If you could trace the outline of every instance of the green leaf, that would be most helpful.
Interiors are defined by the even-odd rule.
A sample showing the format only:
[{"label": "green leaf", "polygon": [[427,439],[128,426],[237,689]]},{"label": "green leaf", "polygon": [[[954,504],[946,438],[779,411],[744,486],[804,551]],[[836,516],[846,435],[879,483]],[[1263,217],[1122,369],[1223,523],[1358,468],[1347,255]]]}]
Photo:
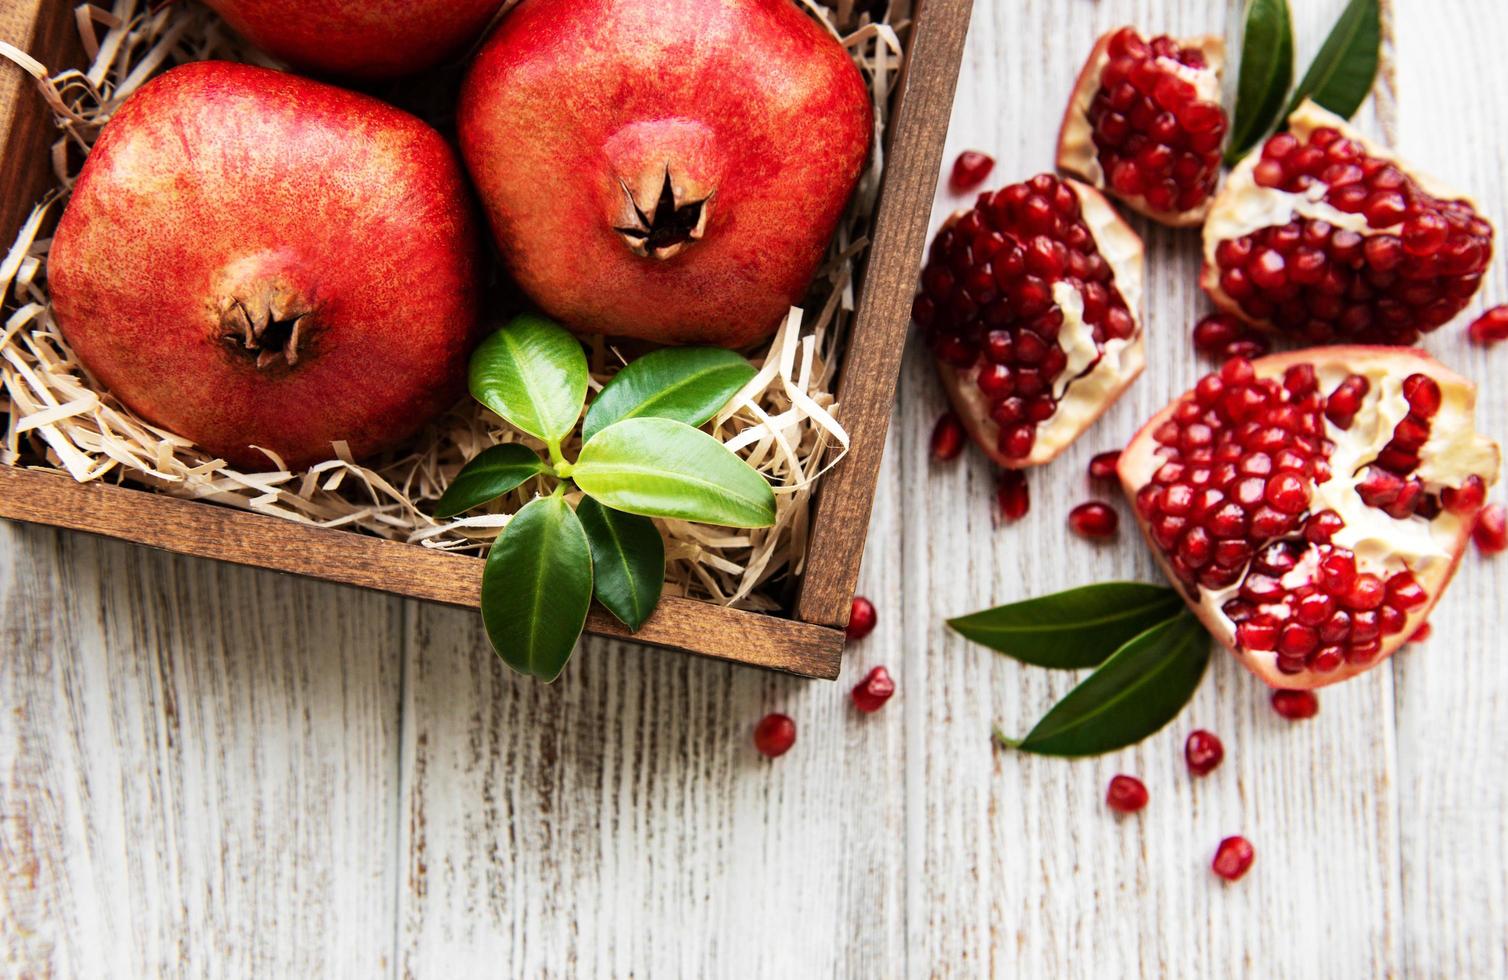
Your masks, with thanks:
[{"label": "green leaf", "polygon": [[598,431],[625,418],[646,416],[675,419],[697,428],[711,418],[757,373],[752,364],[734,352],[717,347],[681,347],[655,351],[628,364],[606,384],[590,405],[583,427],[582,441],[590,440]]},{"label": "green leaf", "polygon": [[485,340],[471,357],[469,379],[472,396],[520,430],[555,445],[574,428],[584,403],[588,377],[587,362],[579,341],[566,330],[541,316],[527,314],[518,316]]},{"label": "green leaf", "polygon": [[709,435],[680,421],[648,417],[625,419],[602,430],[583,446],[571,476],[582,490],[610,508],[634,514],[737,527],[764,527],[775,522],[774,494],[765,478]]},{"label": "green leaf", "polygon": [[594,593],[599,602],[632,631],[636,631],[654,610],[660,598],[665,572],[664,542],[650,518],[615,511],[602,505],[592,498],[583,496],[575,511],[586,532],[592,555],[594,574]]},{"label": "green leaf", "polygon": [[1126,642],[1145,630],[1176,615],[1185,606],[1179,595],[1170,588],[1133,582],[1112,582],[1082,587],[998,607],[949,620],[948,625],[967,638],[1029,664],[1050,668],[1073,669],[1097,666]]},{"label": "green leaf", "polygon": [[1291,113],[1307,97],[1340,116],[1349,119],[1365,99],[1372,88],[1378,68],[1381,38],[1380,14],[1378,0],[1351,0],[1341,15],[1296,89],[1284,115]]},{"label": "green leaf", "polygon": [[1293,79],[1294,44],[1290,10],[1286,0],[1248,0],[1239,75],[1236,106],[1225,160],[1228,165],[1234,165],[1274,127]]},{"label": "green leaf", "polygon": [[462,468],[436,504],[435,517],[448,518],[486,503],[517,487],[533,476],[551,472],[551,468],[532,450],[522,444],[510,443],[491,447],[478,454]]},{"label": "green leaf", "polygon": [[996,731],[996,739],[1006,746],[1037,754],[1060,756],[1095,755],[1128,746],[1158,731],[1178,714],[1197,688],[1209,660],[1210,638],[1193,614],[1188,612],[1152,627],[1126,643],[1054,707],[1018,742]]},{"label": "green leaf", "polygon": [[484,624],[494,650],[514,670],[549,682],[555,679],[566,664],[584,625],[593,589],[592,559],[586,534],[578,517],[561,496],[537,498],[518,511],[492,546],[483,572],[481,606]]}]

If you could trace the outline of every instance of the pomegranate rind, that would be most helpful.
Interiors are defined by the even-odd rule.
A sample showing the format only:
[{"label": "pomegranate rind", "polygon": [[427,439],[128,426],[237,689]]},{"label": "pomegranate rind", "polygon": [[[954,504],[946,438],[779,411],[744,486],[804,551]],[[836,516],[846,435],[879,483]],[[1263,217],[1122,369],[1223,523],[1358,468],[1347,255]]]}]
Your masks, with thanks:
[{"label": "pomegranate rind", "polygon": [[[1065,178],[1063,182],[1077,194],[1084,221],[1094,236],[1099,252],[1114,271],[1114,282],[1137,325],[1133,334],[1127,341],[1107,341],[1103,355],[1088,372],[1069,383],[1053,416],[1038,425],[1033,449],[1026,457],[1009,457],[998,451],[999,427],[990,417],[990,405],[977,384],[979,365],[961,371],[939,359],[935,360],[943,387],[973,441],[996,463],[1006,468],[1026,468],[1046,464],[1059,456],[1123,394],[1145,368],[1145,349],[1141,307],[1144,284],[1144,247],[1140,238],[1102,193],[1084,183]],[[950,217],[944,228],[966,213],[961,210]]]},{"label": "pomegranate rind", "polygon": [[[1429,617],[1455,573],[1467,548],[1476,514],[1454,515],[1443,513],[1435,520],[1449,521],[1450,537],[1444,548],[1450,560],[1410,568],[1429,600],[1408,613],[1404,627],[1395,634],[1382,637],[1382,647],[1374,659],[1364,664],[1344,663],[1333,672],[1288,674],[1278,671],[1276,653],[1241,649],[1237,644],[1235,626],[1221,608],[1225,595],[1182,583],[1163,550],[1153,540],[1148,522],[1135,507],[1132,511],[1157,563],[1210,634],[1258,678],[1273,688],[1312,689],[1335,684],[1379,665],[1407,642]],[[1472,422],[1476,398],[1475,385],[1421,350],[1380,345],[1342,345],[1269,355],[1251,362],[1258,378],[1280,378],[1291,365],[1312,364],[1319,373],[1330,367],[1342,375],[1354,373],[1373,378],[1387,375],[1400,379],[1415,373],[1425,373],[1439,384],[1443,397],[1437,420],[1453,420],[1468,427],[1474,437]],[[1133,437],[1122,453],[1116,470],[1127,498],[1132,500],[1164,462],[1154,432],[1172,418],[1186,392],[1152,417]],[[1480,475],[1489,486],[1497,481],[1502,458],[1497,444],[1480,439],[1485,451]],[[1389,571],[1402,570],[1401,563]]]},{"label": "pomegranate rind", "polygon": [[[1267,226],[1288,223],[1293,212],[1276,213],[1270,203],[1273,193],[1293,200],[1300,216],[1320,218],[1338,227],[1348,228],[1365,237],[1389,233],[1388,229],[1371,227],[1361,215],[1346,214],[1322,202],[1307,202],[1299,195],[1259,187],[1253,174],[1263,155],[1260,143],[1232,169],[1213,199],[1203,229],[1203,263],[1199,285],[1216,306],[1256,328],[1270,332],[1280,332],[1271,320],[1252,317],[1220,285],[1221,271],[1216,260],[1216,250],[1223,241],[1236,239]],[[1369,156],[1388,161],[1413,180],[1430,196],[1445,201],[1460,201],[1470,205],[1480,219],[1490,222],[1471,198],[1401,159],[1393,150],[1361,134],[1344,119],[1306,98],[1287,119],[1287,131],[1304,143],[1316,129],[1333,128],[1362,147]]]},{"label": "pomegranate rind", "polygon": [[[1198,207],[1186,212],[1164,211],[1152,207],[1143,196],[1125,197],[1108,188],[1106,176],[1099,162],[1098,149],[1093,138],[1093,127],[1089,120],[1089,109],[1101,85],[1101,74],[1109,59],[1109,45],[1116,31],[1110,31],[1100,37],[1092,49],[1076,80],[1060,126],[1057,147],[1056,165],[1059,171],[1077,177],[1095,189],[1113,194],[1128,207],[1153,221],[1171,227],[1192,227],[1203,223],[1216,196],[1212,194]],[[1207,65],[1203,72],[1214,76],[1214,88],[1218,92],[1225,61],[1225,47],[1223,38],[1211,35],[1177,39],[1181,47],[1197,49],[1204,55]]]}]

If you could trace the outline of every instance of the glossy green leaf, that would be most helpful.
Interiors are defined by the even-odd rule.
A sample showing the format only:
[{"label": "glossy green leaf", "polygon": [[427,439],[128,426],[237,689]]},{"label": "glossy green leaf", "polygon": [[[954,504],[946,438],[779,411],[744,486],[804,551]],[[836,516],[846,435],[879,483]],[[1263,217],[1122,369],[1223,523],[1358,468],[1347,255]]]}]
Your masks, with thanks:
[{"label": "glossy green leaf", "polygon": [[569,659],[583,627],[592,596],[593,582],[592,558],[586,534],[576,514],[561,496],[534,499],[514,515],[490,550],[482,577],[481,608],[488,637],[496,653],[515,671],[550,682],[557,677]]},{"label": "glossy green leaf", "polygon": [[488,448],[469,461],[452,481],[436,505],[435,517],[448,518],[491,501],[517,487],[533,476],[551,472],[551,468],[532,450],[522,444],[510,443]]},{"label": "glossy green leaf", "polygon": [[577,507],[577,514],[586,532],[592,555],[594,578],[594,593],[599,602],[632,631],[636,631],[654,610],[660,598],[665,572],[664,543],[659,531],[649,518],[613,510],[604,506],[592,498],[583,496]]},{"label": "glossy green leaf", "polygon": [[1233,165],[1270,132],[1277,121],[1293,81],[1294,44],[1290,10],[1286,0],[1248,0],[1239,73],[1236,105],[1226,156],[1226,163]]},{"label": "glossy green leaf", "polygon": [[1307,97],[1340,116],[1349,119],[1371,91],[1378,69],[1381,40],[1381,21],[1378,0],[1351,0],[1341,15],[1296,89],[1285,113],[1289,114]]},{"label": "glossy green leaf", "polygon": [[752,364],[735,352],[715,347],[683,347],[658,350],[629,363],[606,384],[590,405],[583,426],[582,439],[588,440],[603,428],[623,419],[633,417],[657,417],[674,419],[695,427],[711,419],[756,373]]},{"label": "glossy green leaf", "polygon": [[1029,664],[1051,668],[1076,669],[1099,665],[1126,642],[1151,627],[1177,615],[1185,605],[1174,589],[1134,582],[1109,582],[1074,589],[993,608],[947,621],[948,625],[967,638]]},{"label": "glossy green leaf", "polygon": [[653,418],[629,418],[604,428],[583,446],[571,476],[584,492],[611,508],[633,514],[736,527],[761,527],[773,524],[775,517],[774,495],[766,479],[708,434],[676,420]]},{"label": "glossy green leaf", "polygon": [[1186,613],[1154,626],[1126,643],[1046,714],[1022,740],[1010,740],[997,731],[995,736],[1002,744],[1030,753],[1059,756],[1082,756],[1099,754],[1134,744],[1159,730],[1176,716],[1195,691],[1205,671],[1210,656],[1210,637],[1192,613]]},{"label": "glossy green leaf", "polygon": [[471,358],[469,377],[471,395],[520,430],[549,443],[557,443],[574,428],[584,403],[588,377],[587,360],[578,340],[565,329],[539,315],[527,314],[518,316],[482,342]]}]

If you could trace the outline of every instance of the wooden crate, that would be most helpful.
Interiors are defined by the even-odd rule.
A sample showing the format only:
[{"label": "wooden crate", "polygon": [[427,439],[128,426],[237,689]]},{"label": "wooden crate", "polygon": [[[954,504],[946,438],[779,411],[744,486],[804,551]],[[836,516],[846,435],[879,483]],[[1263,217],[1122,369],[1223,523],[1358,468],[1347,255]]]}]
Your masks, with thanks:
[{"label": "wooden crate", "polygon": [[[846,622],[857,578],[909,317],[909,310],[942,151],[972,0],[917,0],[902,79],[887,136],[885,177],[860,288],[857,313],[837,386],[842,422],[852,438],[848,456],[826,476],[815,499],[806,569],[789,617],[736,610],[705,601],[668,596],[632,639],[643,643],[819,678],[836,678],[840,668]],[[59,473],[0,466],[0,517],[96,533],[180,553],[313,577],[422,599],[475,608],[479,600],[483,560],[119,486],[78,483]],[[0,60],[0,131],[6,135],[0,163],[0,242],[9,242],[53,177],[42,163],[55,132],[42,101],[33,95],[29,77]],[[52,0],[15,0],[0,9],[0,36],[53,68],[82,63],[72,5]],[[630,636],[617,620],[594,604],[586,631],[607,636]]]}]

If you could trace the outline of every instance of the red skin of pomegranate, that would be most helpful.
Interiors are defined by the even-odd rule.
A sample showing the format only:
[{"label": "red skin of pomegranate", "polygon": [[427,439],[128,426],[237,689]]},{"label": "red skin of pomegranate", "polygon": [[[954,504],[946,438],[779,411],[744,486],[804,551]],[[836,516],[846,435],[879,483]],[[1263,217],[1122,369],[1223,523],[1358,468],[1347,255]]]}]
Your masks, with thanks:
[{"label": "red skin of pomegranate", "polygon": [[433,67],[449,57],[458,56],[481,35],[502,0],[407,0],[403,3],[362,0],[205,0],[206,5],[215,10],[239,33],[272,55],[304,70],[361,79],[381,79],[405,75]]},{"label": "red skin of pomegranate", "polygon": [[864,165],[872,127],[872,102],[860,74],[839,44],[791,0],[528,0],[508,14],[477,56],[461,90],[458,121],[461,150],[487,210],[504,262],[522,287],[546,312],[576,330],[671,343],[705,343],[740,348],[767,337],[807,289]]},{"label": "red skin of pomegranate", "polygon": [[[58,323],[85,366],[133,411],[243,468],[271,469],[265,447],[294,469],[334,456],[332,440],[345,440],[358,458],[394,446],[460,396],[477,321],[477,238],[460,167],[440,135],[419,120],[367,97],[269,69],[221,62],[197,62],[166,72],[130,97],[103,131],[85,164],[51,247],[49,282]],[[284,343],[278,331],[297,318],[298,327]]]},{"label": "red skin of pomegranate", "polygon": [[[1300,506],[1291,512],[1296,528],[1254,541],[1249,530],[1258,510],[1276,508],[1272,495],[1247,508],[1234,541],[1247,541],[1251,556],[1234,566],[1228,583],[1193,582],[1179,574],[1174,562],[1185,542],[1162,547],[1152,522],[1168,513],[1165,502],[1151,518],[1144,512],[1138,495],[1158,482],[1153,477],[1164,463],[1182,458],[1163,450],[1158,437],[1190,396],[1182,396],[1152,418],[1132,440],[1117,465],[1122,484],[1156,558],[1209,631],[1250,670],[1273,688],[1302,689],[1324,686],[1358,674],[1386,660],[1426,620],[1458,566],[1481,500],[1477,499],[1460,513],[1443,507],[1432,517],[1412,516],[1396,519],[1362,497],[1363,476],[1346,471],[1354,461],[1335,454],[1323,459],[1339,466],[1325,483],[1348,513],[1341,526],[1364,536],[1362,542],[1382,540],[1394,548],[1421,519],[1427,520],[1436,557],[1424,562],[1409,562],[1382,548],[1383,558],[1371,555],[1355,562],[1354,573],[1382,578],[1410,573],[1418,584],[1407,603],[1396,603],[1402,613],[1391,632],[1372,627],[1378,647],[1366,660],[1346,660],[1321,670],[1311,665],[1295,673],[1281,669],[1277,652],[1247,645],[1223,605],[1257,580],[1254,557],[1274,543],[1295,548],[1303,582],[1319,582],[1318,572],[1304,564],[1322,552],[1306,538],[1306,521],[1321,510],[1317,495],[1321,481],[1305,476],[1296,478],[1277,465],[1267,478],[1267,492],[1282,486],[1284,497],[1302,491]],[[1499,463],[1498,447],[1470,430],[1475,387],[1421,351],[1377,346],[1339,346],[1272,355],[1250,363],[1257,379],[1283,379],[1289,368],[1309,365],[1330,379],[1354,370],[1373,380],[1373,388],[1422,374],[1435,381],[1446,402],[1432,419],[1454,442],[1424,443],[1427,451],[1465,460],[1480,468],[1478,489],[1496,479]],[[1284,584],[1268,605],[1283,605],[1281,625],[1301,626],[1294,586]],[[1336,599],[1334,608],[1354,617],[1359,611],[1383,615],[1381,603],[1349,606]],[[1322,434],[1331,441],[1344,438],[1352,429],[1337,429],[1331,421]],[[1366,452],[1355,463],[1369,468],[1383,453]],[[1290,435],[1283,449],[1264,454],[1273,459],[1295,446]],[[1337,386],[1330,380],[1317,389],[1324,395]],[[1429,486],[1430,496],[1447,497],[1445,490]],[[1347,420],[1359,434],[1364,422]],[[1318,647],[1352,641],[1324,640]],[[1220,506],[1236,502],[1234,490]],[[1402,404],[1396,412],[1406,414],[1411,408]],[[1201,566],[1200,575],[1216,566]],[[1245,466],[1246,453],[1237,463]]]}]

